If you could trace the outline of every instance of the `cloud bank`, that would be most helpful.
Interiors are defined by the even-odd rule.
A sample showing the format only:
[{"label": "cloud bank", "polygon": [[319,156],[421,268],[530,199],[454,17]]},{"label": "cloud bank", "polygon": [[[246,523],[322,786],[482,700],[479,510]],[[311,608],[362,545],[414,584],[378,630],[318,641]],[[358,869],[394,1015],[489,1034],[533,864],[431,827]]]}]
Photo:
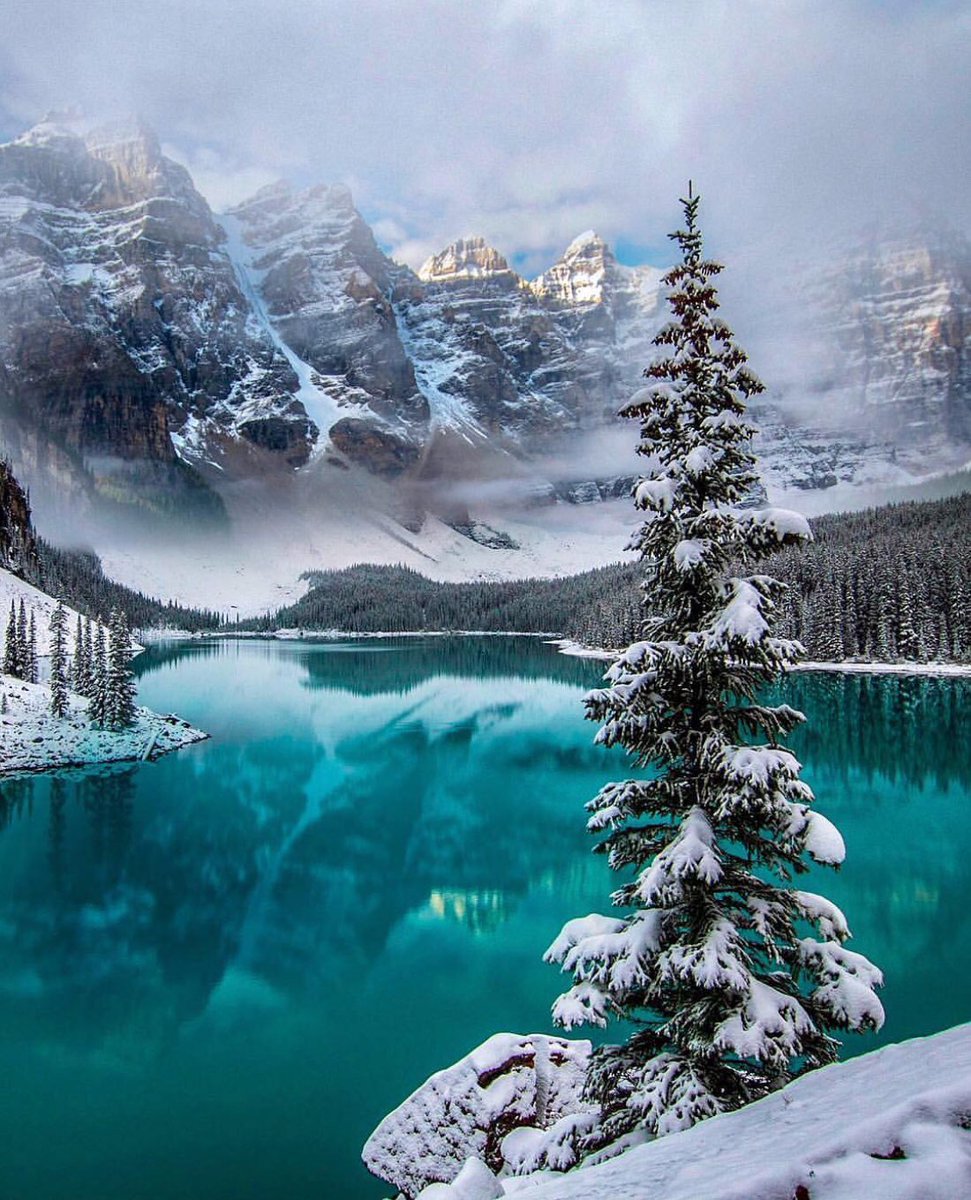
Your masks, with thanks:
[{"label": "cloud bank", "polygon": [[449,0],[293,0],[284,6],[255,0],[35,0],[31,3],[0,0],[5,40],[0,52],[0,132],[11,137],[55,105],[79,102],[90,114],[137,110],[158,130],[166,146],[189,166],[214,205],[221,208],[281,174],[301,183],[346,181],[392,253],[414,265],[457,235],[481,232],[528,273],[545,267],[578,231],[591,227],[663,264],[669,254],[664,236],[678,217],[676,198],[693,177],[705,196],[708,239],[718,255],[743,262],[779,242],[806,252],[859,221],[907,218],[938,208],[965,230],[971,217],[968,138],[971,98],[965,75],[971,11],[964,3],[896,3],[855,0],[700,0],[687,6],[649,0],[504,0],[484,6]]}]

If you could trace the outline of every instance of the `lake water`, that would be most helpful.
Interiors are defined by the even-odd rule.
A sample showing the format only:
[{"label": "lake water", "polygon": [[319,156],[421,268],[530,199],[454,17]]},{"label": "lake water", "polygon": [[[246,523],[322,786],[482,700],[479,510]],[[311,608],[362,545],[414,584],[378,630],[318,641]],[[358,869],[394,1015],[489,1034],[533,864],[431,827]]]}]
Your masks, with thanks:
[{"label": "lake water", "polygon": [[[214,734],[212,740],[148,765],[8,781],[0,789],[0,1196],[15,1200],[368,1200],[389,1193],[359,1165],[359,1148],[377,1121],[434,1070],[449,1064],[494,1031],[549,1030],[548,1008],[565,981],[540,956],[566,918],[607,909],[611,873],[591,852],[582,807],[604,781],[626,775],[624,758],[595,748],[579,697],[600,678],[601,664],[563,657],[533,638],[414,638],[346,643],[202,642],[151,650],[138,661],[142,702],[177,712]],[[880,1038],[848,1039],[847,1053],[971,1020],[970,681],[804,674],[787,680],[784,696],[810,717],[794,743],[823,811],[838,822],[848,846],[842,872],[814,872],[806,882],[844,907],[856,936],[851,945],[885,968],[888,1023]]]}]

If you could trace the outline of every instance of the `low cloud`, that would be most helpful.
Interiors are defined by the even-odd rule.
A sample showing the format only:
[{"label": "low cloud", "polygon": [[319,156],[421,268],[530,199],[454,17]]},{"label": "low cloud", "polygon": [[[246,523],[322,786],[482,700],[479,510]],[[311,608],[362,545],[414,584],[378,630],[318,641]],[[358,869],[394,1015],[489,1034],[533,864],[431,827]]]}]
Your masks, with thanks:
[{"label": "low cloud", "polygon": [[[345,181],[391,253],[413,265],[458,235],[479,231],[529,275],[549,265],[578,231],[592,226],[611,241],[657,246],[660,264],[668,257],[664,234],[679,220],[677,197],[692,177],[705,196],[704,221],[711,251],[731,263],[726,295],[754,294],[861,222],[912,220],[936,209],[962,230],[971,224],[971,184],[967,132],[971,110],[965,60],[971,25],[969,4],[822,0],[790,3],[708,0],[676,6],[657,0],[549,1],[510,0],[478,7],[445,0],[297,0],[282,7],[255,0],[161,0],[151,5],[95,0],[79,5],[63,0],[0,0],[5,39],[0,52],[0,126],[11,135],[59,103],[78,102],[93,113],[136,109],[154,125],[218,209],[280,175],[302,184]],[[739,334],[758,339],[758,321],[740,304]]]}]

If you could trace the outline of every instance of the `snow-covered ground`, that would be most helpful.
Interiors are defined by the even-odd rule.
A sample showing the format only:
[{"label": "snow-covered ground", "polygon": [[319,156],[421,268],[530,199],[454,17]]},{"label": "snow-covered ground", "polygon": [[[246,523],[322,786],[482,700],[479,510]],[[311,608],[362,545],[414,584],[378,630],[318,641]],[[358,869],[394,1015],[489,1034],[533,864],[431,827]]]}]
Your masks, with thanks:
[{"label": "snow-covered ground", "polygon": [[151,595],[245,617],[271,612],[300,598],[308,586],[298,578],[307,570],[339,569],[362,563],[402,564],[438,581],[490,580],[566,576],[621,560],[636,517],[627,499],[587,505],[562,505],[520,510],[476,510],[476,519],[510,535],[520,548],[493,548],[474,541],[434,517],[427,516],[419,533],[410,531],[382,511],[371,492],[386,500],[380,481],[366,481],[318,462],[310,470],[318,475],[293,479],[285,517],[270,517],[258,494],[243,490],[226,494],[234,531],[221,539],[204,540],[101,542],[95,545],[108,577]]},{"label": "snow-covered ground", "polygon": [[61,767],[152,758],[209,737],[174,714],[161,715],[141,707],[136,710],[136,719],[132,728],[119,732],[99,729],[88,721],[88,701],[72,693],[69,697],[69,711],[62,720],[50,716],[50,689],[42,684],[30,684],[11,676],[0,675],[0,694],[6,701],[6,712],[0,712],[0,775],[26,771],[31,772]]},{"label": "snow-covered ground", "polygon": [[488,1200],[513,1193],[520,1200],[961,1200],[971,1196],[971,1025],[962,1025],[934,1036],[902,1043],[813,1072],[757,1103],[628,1151],[610,1162],[564,1174],[539,1174],[495,1180],[479,1162],[450,1185],[434,1184],[421,1193],[424,1200]]},{"label": "snow-covered ground", "polygon": [[971,664],[941,663],[937,662],[919,663],[908,662],[894,663],[841,661],[837,662],[801,662],[793,669],[803,671],[823,671],[845,673],[888,674],[956,677],[961,676],[971,676]]},{"label": "snow-covered ground", "polygon": [[[839,673],[914,675],[945,677],[971,677],[971,664],[942,663],[938,662],[919,663],[911,662],[888,663],[857,661],[820,662],[807,661],[798,664],[791,669],[799,671],[821,671]],[[622,652],[585,646],[570,639],[557,639],[548,643],[556,646],[561,653],[576,657],[584,657],[612,661]]]}]

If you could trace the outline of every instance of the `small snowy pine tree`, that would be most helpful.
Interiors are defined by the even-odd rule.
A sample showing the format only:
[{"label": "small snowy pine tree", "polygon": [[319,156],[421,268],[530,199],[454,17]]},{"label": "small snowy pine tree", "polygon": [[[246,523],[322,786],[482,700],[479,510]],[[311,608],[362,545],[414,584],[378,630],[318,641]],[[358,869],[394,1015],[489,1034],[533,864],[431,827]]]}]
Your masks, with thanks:
[{"label": "small snowy pine tree", "polygon": [[91,719],[102,727],[106,725],[108,718],[108,691],[106,645],[104,627],[98,622],[94,636],[91,662],[89,702],[89,711]]},{"label": "small snowy pine tree", "polygon": [[50,710],[53,717],[64,718],[68,705],[66,647],[66,616],[62,604],[58,601],[50,619],[51,646],[50,667]]},{"label": "small snowy pine tree", "polygon": [[39,678],[36,631],[35,611],[31,607],[27,643],[26,671],[24,677],[28,682],[36,684]]},{"label": "small snowy pine tree", "polygon": [[18,625],[15,605],[12,600],[6,628],[3,667],[4,674],[18,677],[20,673],[18,646]]},{"label": "small snowy pine tree", "polygon": [[71,687],[74,692],[82,696],[86,694],[86,666],[84,652],[84,644],[82,618],[78,614],[75,629],[75,649],[71,667]]},{"label": "small snowy pine tree", "polygon": [[16,636],[17,646],[18,676],[28,682],[30,674],[29,649],[29,634],[25,603],[23,597],[20,598],[17,620],[17,632]]},{"label": "small snowy pine tree", "polygon": [[93,694],[94,686],[94,633],[90,617],[86,617],[84,622],[83,643],[83,676],[84,688],[83,695],[90,698]]},{"label": "small snowy pine tree", "polygon": [[114,730],[126,729],[133,724],[135,713],[135,696],[136,692],[133,673],[131,669],[131,640],[126,618],[122,610],[113,610],[110,617],[107,662],[107,691],[106,714],[108,723]]},{"label": "small snowy pine tree", "polygon": [[674,318],[654,339],[667,352],[644,372],[650,381],[623,412],[641,422],[639,452],[650,460],[649,475],[634,487],[635,505],[647,515],[633,543],[646,567],[643,640],[631,645],[607,672],[608,686],[587,696],[588,717],[603,722],[597,741],[625,747],[648,776],[608,785],[588,804],[590,831],[607,834],[598,846],[615,869],[637,871],[611,897],[629,916],[590,916],[569,922],[546,954],[574,975],[574,986],[554,1004],[554,1019],[565,1028],[623,1018],[639,1025],[625,1044],[597,1049],[588,1079],[588,1095],[600,1104],[599,1126],[580,1147],[584,1154],[631,1134],[663,1135],[758,1098],[801,1072],[835,1060],[839,1047],[830,1030],[879,1028],[884,1012],[873,990],[883,979],[869,960],[842,947],[849,932],[843,913],[821,896],[780,886],[807,868],[803,855],[837,866],[845,851],[837,829],[810,808],[813,797],[794,756],[778,743],[803,717],[789,706],[766,704],[760,692],[801,654],[800,644],[771,635],[771,624],[781,585],[763,574],[731,575],[731,567],[810,536],[808,524],[793,512],[739,508],[757,479],[744,400],[762,390],[726,324],[713,314],[719,305],[712,279],[722,268],[703,258],[696,197],[688,190],[685,228],[675,234],[683,259],[666,277]]}]

